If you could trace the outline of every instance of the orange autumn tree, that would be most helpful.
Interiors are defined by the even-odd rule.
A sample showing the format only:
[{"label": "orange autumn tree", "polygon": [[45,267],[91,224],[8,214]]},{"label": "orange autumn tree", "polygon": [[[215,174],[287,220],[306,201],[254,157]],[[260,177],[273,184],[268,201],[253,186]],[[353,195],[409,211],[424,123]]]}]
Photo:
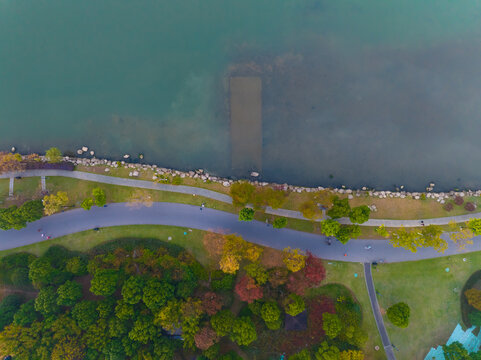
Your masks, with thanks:
[{"label": "orange autumn tree", "polygon": [[223,248],[223,253],[219,263],[220,268],[223,272],[233,274],[239,269],[241,260],[245,258],[253,262],[257,261],[262,253],[262,248],[253,244],[247,242],[240,236],[233,234],[224,236],[225,242]]},{"label": "orange autumn tree", "polygon": [[305,267],[305,261],[306,257],[303,252],[299,249],[292,249],[288,247],[283,250],[283,261],[289,271],[294,272],[295,272],[299,271]]}]

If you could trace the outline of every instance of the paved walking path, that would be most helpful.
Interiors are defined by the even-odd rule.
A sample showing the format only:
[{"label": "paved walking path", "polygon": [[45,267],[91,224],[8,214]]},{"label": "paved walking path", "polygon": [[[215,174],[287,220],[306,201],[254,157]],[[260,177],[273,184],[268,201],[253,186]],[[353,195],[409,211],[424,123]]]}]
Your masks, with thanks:
[{"label": "paved walking path", "polygon": [[370,263],[364,263],[365,280],[370,300],[371,306],[378,330],[380,334],[383,346],[388,360],[396,360],[393,350],[393,348],[386,330],[380,310],[376,295],[374,284],[372,276],[371,265]]},{"label": "paved walking path", "polygon": [[[11,178],[17,176],[27,177],[40,176],[60,176],[73,178],[81,180],[92,181],[116,185],[142,188],[180,193],[201,196],[231,204],[232,200],[230,196],[211,190],[196,187],[181,185],[175,185],[155,183],[151,181],[125,178],[110,176],[78,171],[56,170],[44,169],[46,170],[28,170],[21,172],[0,174],[0,178]],[[447,217],[413,220],[370,219],[361,225],[376,227],[383,225],[387,227],[417,227],[421,226],[421,220],[426,225],[445,225],[451,222],[465,222],[473,218],[481,218],[481,213],[477,213]],[[305,220],[304,216],[300,212],[286,209],[273,209],[267,206],[266,213],[269,214]],[[338,220],[342,224],[351,224],[348,218],[342,218]],[[320,221],[321,219],[315,220]]]},{"label": "paved walking path", "polygon": [[42,191],[46,191],[46,178],[45,176],[41,176],[41,187]]},{"label": "paved walking path", "polygon": [[12,197],[14,192],[14,177],[10,177],[9,182],[9,197]]}]

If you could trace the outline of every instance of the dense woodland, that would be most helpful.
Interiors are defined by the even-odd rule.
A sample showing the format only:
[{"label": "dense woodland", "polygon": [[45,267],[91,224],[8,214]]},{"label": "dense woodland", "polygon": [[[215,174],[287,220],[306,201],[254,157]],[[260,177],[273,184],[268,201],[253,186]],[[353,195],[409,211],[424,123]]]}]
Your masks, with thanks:
[{"label": "dense woodland", "polygon": [[283,354],[290,359],[361,359],[366,336],[361,328],[361,313],[358,305],[347,290],[334,296],[312,296],[311,289],[319,286],[326,275],[321,260],[295,249],[284,249],[282,265],[266,269],[259,261],[263,249],[234,235],[223,236],[217,269],[203,266],[188,252],[167,242],[148,240],[119,240],[103,244],[86,253],[72,252],[60,246],[52,246],[41,258],[24,252],[10,255],[0,259],[0,280],[13,294],[4,297],[0,305],[0,355],[12,355],[17,359],[184,359],[197,353],[201,359],[276,358]]}]

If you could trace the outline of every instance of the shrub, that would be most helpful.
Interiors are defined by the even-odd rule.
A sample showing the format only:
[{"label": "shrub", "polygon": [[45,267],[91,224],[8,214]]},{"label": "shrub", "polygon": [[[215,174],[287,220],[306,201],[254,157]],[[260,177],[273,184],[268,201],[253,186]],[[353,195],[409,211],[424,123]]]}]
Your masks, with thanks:
[{"label": "shrub", "polygon": [[467,202],[464,207],[466,209],[464,210],[470,211],[474,211],[476,208],[476,206],[471,202]]},{"label": "shrub", "polygon": [[420,200],[426,200],[427,198],[426,199],[426,194],[424,193],[423,192],[420,196]]},{"label": "shrub", "polygon": [[465,295],[468,302],[471,306],[478,310],[481,310],[481,290],[473,288],[465,291],[464,295]]},{"label": "shrub", "polygon": [[369,220],[370,213],[371,211],[369,207],[365,205],[361,205],[363,206],[356,207],[351,210],[349,214],[349,218],[352,223],[362,224]]},{"label": "shrub", "polygon": [[409,324],[410,310],[409,306],[405,303],[401,302],[396,304],[395,304],[387,309],[387,314],[388,318],[391,322],[394,325],[402,328],[406,328]]},{"label": "shrub", "polygon": [[312,201],[307,201],[300,205],[300,210],[304,217],[308,219],[313,220],[321,217],[321,212],[318,206]]},{"label": "shrub", "polygon": [[342,323],[338,315],[336,314],[332,314],[327,312],[322,315],[323,325],[323,329],[326,335],[327,336],[332,339],[336,338],[340,333],[342,329]]},{"label": "shrub", "polygon": [[95,188],[92,190],[92,194],[93,196],[95,201],[95,205],[99,207],[103,207],[106,203],[106,196],[104,191],[100,188]]},{"label": "shrub", "polygon": [[261,312],[261,316],[262,318],[265,322],[268,328],[272,330],[276,330],[279,329],[281,323],[280,318],[281,312],[279,308],[276,303],[272,301],[268,301],[262,305]]},{"label": "shrub", "polygon": [[456,196],[454,199],[454,203],[459,206],[463,204],[464,202],[464,201],[463,197],[459,196]]},{"label": "shrub", "polygon": [[56,147],[52,147],[46,151],[46,156],[47,160],[51,163],[57,163],[61,161],[62,159],[62,155],[61,151],[57,148]]},{"label": "shrub", "polygon": [[349,204],[349,200],[346,198],[342,199],[336,198],[333,202],[333,207],[326,213],[333,219],[335,219],[349,216],[351,209]]},{"label": "shrub", "polygon": [[447,202],[449,203],[444,204],[443,209],[444,207],[444,210],[449,212],[453,210],[454,208],[454,206],[452,202]]},{"label": "shrub", "polygon": [[246,182],[236,182],[231,185],[230,190],[230,194],[233,200],[233,206],[244,206],[250,201],[255,189],[253,185]]},{"label": "shrub", "polygon": [[283,217],[279,217],[274,220],[273,225],[274,228],[284,228],[287,224],[287,218]]},{"label": "shrub", "polygon": [[302,297],[296,294],[290,294],[286,299],[284,302],[285,310],[286,313],[292,316],[296,316],[305,310],[305,303]]},{"label": "shrub", "polygon": [[470,312],[468,315],[469,320],[473,326],[481,326],[481,311],[473,311],[475,312]]},{"label": "shrub", "polygon": [[252,221],[254,217],[254,210],[250,208],[243,208],[239,213],[239,220],[242,221]]},{"label": "shrub", "polygon": [[21,303],[22,298],[15,294],[6,296],[1,302],[0,305],[0,330],[2,330],[5,326],[9,324],[13,321],[15,313],[19,310]]},{"label": "shrub", "polygon": [[181,185],[183,183],[183,179],[179,176],[174,176],[172,179],[172,184],[175,185]]},{"label": "shrub", "polygon": [[87,198],[83,200],[81,204],[81,207],[86,210],[90,210],[93,205],[94,205],[94,202],[92,198]]}]

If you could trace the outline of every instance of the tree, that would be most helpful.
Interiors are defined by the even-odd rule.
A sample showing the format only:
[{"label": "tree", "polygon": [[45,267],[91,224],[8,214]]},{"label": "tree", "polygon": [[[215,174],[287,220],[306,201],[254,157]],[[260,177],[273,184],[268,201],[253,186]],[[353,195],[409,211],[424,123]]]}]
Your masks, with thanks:
[{"label": "tree", "polygon": [[228,274],[235,274],[239,268],[240,264],[241,257],[239,255],[233,254],[224,254],[221,259],[219,263],[220,269],[224,272]]},{"label": "tree", "polygon": [[331,209],[329,209],[327,213],[332,219],[336,219],[349,216],[351,209],[349,204],[349,200],[347,198],[341,199],[340,200],[337,196],[333,201],[333,205]]},{"label": "tree", "polygon": [[277,267],[270,269],[268,273],[270,285],[275,288],[279,287],[287,282],[288,271],[286,268],[282,267]]},{"label": "tree", "polygon": [[388,318],[391,322],[394,325],[402,328],[406,328],[409,324],[410,310],[409,306],[405,302],[400,302],[393,305],[387,309],[387,314]]},{"label": "tree", "polygon": [[347,225],[345,226],[341,226],[339,231],[337,235],[337,239],[342,243],[345,244],[351,239],[357,237],[361,234],[361,230],[359,226],[360,225]]},{"label": "tree", "polygon": [[364,360],[364,353],[360,350],[354,350],[350,349],[352,350],[345,350],[340,353],[340,360]]},{"label": "tree", "polygon": [[96,295],[106,296],[110,296],[115,292],[117,285],[119,275],[117,270],[109,269],[99,269],[95,274],[91,281],[90,291]]},{"label": "tree", "polygon": [[46,158],[48,162],[53,163],[57,163],[61,161],[62,159],[62,155],[61,151],[57,148],[56,147],[52,147],[46,151]]},{"label": "tree", "polygon": [[217,313],[222,308],[223,304],[222,298],[220,296],[213,292],[206,292],[202,297],[202,306],[204,311],[210,316],[211,316]]},{"label": "tree", "polygon": [[471,218],[467,223],[468,228],[472,230],[475,235],[481,235],[481,219]]},{"label": "tree", "polygon": [[342,323],[338,315],[329,313],[325,312],[327,313],[323,313],[322,317],[323,321],[323,329],[325,333],[329,338],[333,339],[337,337],[340,333],[342,329]]},{"label": "tree", "polygon": [[255,327],[252,321],[249,317],[241,317],[237,319],[233,322],[232,330],[230,336],[231,340],[238,344],[240,346],[246,346],[248,345],[257,339],[257,335]]},{"label": "tree", "polygon": [[235,317],[233,313],[230,310],[226,309],[220,311],[216,314],[211,317],[210,321],[212,328],[216,331],[217,335],[221,337],[227,335],[231,332]]},{"label": "tree", "polygon": [[263,252],[263,248],[261,248],[261,247],[251,243],[247,243],[245,246],[244,254],[245,259],[250,260],[248,261],[254,262],[258,261]]},{"label": "tree", "polygon": [[23,204],[18,209],[18,213],[19,217],[21,217],[23,221],[28,222],[33,222],[38,220],[42,218],[44,208],[41,200],[30,200],[32,201],[28,201]]},{"label": "tree", "polygon": [[121,292],[123,300],[128,303],[134,305],[138,303],[142,298],[142,291],[144,284],[144,280],[137,276],[131,276],[123,284]]},{"label": "tree", "polygon": [[58,342],[54,347],[52,351],[51,360],[79,360],[85,358],[85,346],[79,338],[75,338],[68,335],[67,337]]},{"label": "tree", "polygon": [[284,304],[286,313],[292,316],[296,316],[301,313],[305,310],[305,303],[302,297],[296,294],[291,294],[285,299]]},{"label": "tree", "polygon": [[58,312],[59,308],[57,304],[57,294],[54,287],[50,286],[49,287],[45,287],[40,290],[35,300],[34,307],[36,311],[40,312],[43,316],[48,316]]},{"label": "tree", "polygon": [[322,260],[318,258],[313,256],[311,252],[307,252],[307,257],[305,261],[304,274],[310,286],[318,286],[324,279],[326,275],[326,271],[322,263]]},{"label": "tree", "polygon": [[473,326],[481,326],[481,312],[479,311],[476,311],[468,313],[468,317],[470,322]]},{"label": "tree", "polygon": [[95,188],[92,190],[92,194],[94,198],[95,204],[95,205],[99,207],[103,207],[106,203],[106,196],[104,190],[103,190],[100,188]]},{"label": "tree", "polygon": [[274,220],[273,224],[273,228],[277,228],[278,229],[286,227],[287,223],[287,218],[283,217],[278,217]]},{"label": "tree", "polygon": [[305,257],[303,253],[298,249],[292,249],[288,247],[283,250],[283,261],[289,271],[296,272],[304,268],[305,264]]},{"label": "tree", "polygon": [[272,330],[276,330],[279,329],[282,322],[280,318],[281,312],[277,304],[273,301],[268,301],[263,304],[261,310],[261,316],[262,318],[265,322],[267,327]]},{"label": "tree", "polygon": [[48,259],[42,257],[34,260],[29,266],[29,277],[33,284],[38,288],[51,282],[55,270],[50,263]]},{"label": "tree", "polygon": [[143,290],[142,300],[150,310],[155,311],[159,310],[161,307],[165,305],[167,301],[174,297],[174,286],[164,281],[164,282],[154,279],[149,279],[146,284]]},{"label": "tree", "polygon": [[442,228],[435,225],[430,225],[425,227],[420,231],[416,229],[410,231],[402,227],[391,233],[390,243],[395,247],[403,247],[415,253],[419,247],[420,248],[432,247],[439,252],[443,252],[448,248],[447,242],[439,237],[442,233]]},{"label": "tree", "polygon": [[62,207],[66,206],[69,200],[66,192],[60,191],[59,190],[55,196],[55,194],[47,195],[43,198],[44,211],[47,216],[48,214],[48,216],[60,211]]},{"label": "tree", "polygon": [[339,232],[341,225],[336,221],[331,219],[328,219],[321,221],[321,227],[322,233],[327,236],[336,236]]},{"label": "tree", "polygon": [[72,317],[76,322],[79,327],[83,330],[87,330],[90,326],[96,322],[98,318],[98,313],[96,309],[96,303],[93,301],[89,301],[85,300],[77,303],[72,309],[71,313]]},{"label": "tree", "polygon": [[443,345],[442,347],[445,359],[450,360],[470,360],[471,358],[468,353],[468,352],[459,341],[455,341],[449,345]]},{"label": "tree", "polygon": [[388,232],[383,224],[375,229],[376,233],[381,236],[387,238],[390,236],[389,232]]},{"label": "tree", "polygon": [[180,303],[174,299],[168,301],[166,305],[160,309],[160,310],[156,315],[154,322],[163,328],[168,331],[173,331],[177,327],[180,320],[181,313],[180,312]]},{"label": "tree", "polygon": [[22,158],[20,154],[16,153],[16,154],[0,152],[0,173],[5,172],[9,172],[20,171],[25,170],[26,166],[26,165],[23,161],[22,163]]},{"label": "tree", "polygon": [[206,350],[208,349],[215,344],[218,340],[218,336],[214,330],[209,326],[204,326],[196,335],[195,333],[194,339],[196,347],[202,350]]},{"label": "tree", "polygon": [[263,293],[262,288],[255,284],[255,281],[250,277],[246,275],[242,277],[236,285],[235,290],[237,294],[241,300],[250,303],[263,297]]},{"label": "tree", "polygon": [[157,333],[156,329],[153,323],[153,317],[144,315],[138,318],[134,323],[133,327],[128,334],[129,338],[132,340],[139,342],[146,345],[149,341],[153,340]]},{"label": "tree", "polygon": [[81,206],[84,210],[90,210],[91,208],[94,204],[94,200],[91,198],[87,198],[82,201]]},{"label": "tree", "polygon": [[23,229],[26,225],[26,220],[22,217],[18,207],[14,205],[4,209],[0,209],[0,229],[5,230],[13,229],[18,230]]},{"label": "tree", "polygon": [[72,306],[81,298],[82,294],[82,289],[80,284],[74,281],[67,281],[57,289],[57,304],[59,305]]},{"label": "tree", "polygon": [[85,260],[79,257],[73,257],[69,259],[68,259],[65,266],[66,270],[76,276],[79,276],[87,274],[87,265]]},{"label": "tree", "polygon": [[307,201],[300,205],[300,211],[306,219],[312,220],[320,218],[322,214],[319,207],[312,201]]},{"label": "tree", "polygon": [[252,185],[246,182],[235,182],[230,187],[230,194],[233,200],[233,205],[238,207],[244,206],[251,201],[253,194],[255,190],[255,186]]},{"label": "tree", "polygon": [[312,358],[310,353],[308,349],[304,349],[299,352],[295,354],[288,357],[288,360],[311,360]]},{"label": "tree", "polygon": [[481,290],[473,288],[465,291],[464,295],[465,295],[468,302],[471,306],[478,310],[481,310]]},{"label": "tree", "polygon": [[258,263],[250,263],[244,267],[244,269],[249,276],[255,280],[258,285],[263,285],[267,282],[268,278],[268,274],[266,270],[263,266]]},{"label": "tree", "polygon": [[21,305],[21,299],[17,294],[7,295],[0,303],[0,331],[7,325],[11,324],[14,319],[14,315],[19,309]]},{"label": "tree", "polygon": [[239,215],[239,220],[242,221],[252,221],[254,217],[254,210],[251,208],[244,208],[240,210]]},{"label": "tree", "polygon": [[367,222],[369,219],[370,213],[371,211],[369,207],[365,205],[361,205],[363,206],[356,207],[351,210],[349,214],[349,218],[352,223],[362,224],[363,223]]},{"label": "tree", "polygon": [[327,341],[325,341],[321,343],[321,344],[315,355],[316,360],[339,360],[340,355],[340,351],[339,348],[334,345],[329,345]]},{"label": "tree", "polygon": [[133,319],[136,315],[136,308],[132,305],[127,303],[123,300],[119,300],[118,302],[117,300],[117,305],[115,307],[115,314],[119,319],[124,320],[128,320]]},{"label": "tree", "polygon": [[97,302],[97,310],[100,318],[110,318],[112,317],[114,313],[114,309],[116,304],[116,300],[113,298],[106,298]]},{"label": "tree", "polygon": [[13,323],[17,325],[24,326],[30,325],[30,324],[38,318],[38,314],[35,310],[34,305],[34,300],[31,300],[21,305],[18,311],[14,314],[13,319]]}]

